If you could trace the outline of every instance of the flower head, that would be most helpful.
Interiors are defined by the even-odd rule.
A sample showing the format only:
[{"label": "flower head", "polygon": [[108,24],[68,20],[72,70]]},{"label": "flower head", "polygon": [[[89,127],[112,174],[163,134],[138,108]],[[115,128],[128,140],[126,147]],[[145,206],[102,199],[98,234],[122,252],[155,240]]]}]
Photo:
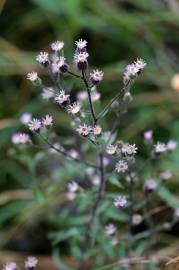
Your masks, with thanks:
[{"label": "flower head", "polygon": [[123,145],[121,150],[122,152],[123,153],[128,155],[132,155],[136,154],[138,149],[135,144],[131,145],[126,143],[126,144]]},{"label": "flower head", "polygon": [[127,65],[126,69],[125,67],[124,78],[129,79],[132,77],[135,77],[138,73],[140,70],[134,63]]},{"label": "flower head", "polygon": [[128,170],[128,166],[127,162],[123,160],[119,160],[116,164],[115,167],[115,171],[118,173],[124,173]]},{"label": "flower head", "polygon": [[32,82],[34,82],[38,80],[39,79],[38,74],[37,72],[33,71],[31,72],[29,72],[26,77],[28,81],[29,80]]},{"label": "flower head", "polygon": [[79,102],[74,102],[74,103],[68,106],[67,109],[68,113],[75,114],[77,114],[80,110],[81,107]]},{"label": "flower head", "polygon": [[20,117],[20,121],[21,123],[26,125],[26,124],[30,123],[29,122],[32,118],[32,113],[31,113],[25,112],[27,113],[23,113]]},{"label": "flower head", "polygon": [[136,59],[138,60],[134,62],[137,68],[139,68],[141,70],[146,66],[146,62],[142,59]]},{"label": "flower head", "polygon": [[42,124],[40,120],[35,118],[33,118],[28,124],[30,130],[32,131],[36,131],[40,129],[41,128],[41,124]]},{"label": "flower head", "polygon": [[82,124],[84,125],[81,125],[76,129],[79,134],[83,136],[88,136],[91,131],[91,127],[86,125],[87,124]]},{"label": "flower head", "polygon": [[68,186],[68,190],[71,194],[72,191],[72,193],[76,192],[79,187],[77,183],[78,182],[73,181],[69,183]]},{"label": "flower head", "polygon": [[95,84],[97,84],[102,81],[104,76],[104,72],[98,70],[94,70],[92,71],[94,72],[90,73],[90,77],[91,81]]},{"label": "flower head", "polygon": [[60,93],[56,95],[55,99],[56,103],[60,104],[60,105],[67,101],[68,100],[70,95],[65,93],[65,91],[63,90],[61,91],[60,92]]},{"label": "flower head", "polygon": [[114,234],[116,230],[116,226],[113,224],[109,224],[105,226],[105,234],[108,236],[110,236]]},{"label": "flower head", "polygon": [[144,137],[145,141],[151,141],[153,137],[153,131],[151,130],[146,131],[144,133]]},{"label": "flower head", "polygon": [[88,64],[87,59],[89,55],[88,53],[84,51],[85,52],[80,52],[75,54],[74,57],[74,62],[78,68],[80,70],[84,70],[86,69]]},{"label": "flower head", "polygon": [[36,61],[41,64],[44,65],[46,65],[48,62],[49,61],[49,57],[47,52],[40,52],[39,55],[36,56]]},{"label": "flower head", "polygon": [[78,50],[84,50],[85,49],[87,45],[87,41],[82,39],[80,39],[74,43],[76,44]]},{"label": "flower head", "polygon": [[133,214],[132,219],[132,224],[135,225],[135,226],[140,224],[141,223],[143,219],[141,215],[139,214]]},{"label": "flower head", "polygon": [[168,142],[166,146],[166,148],[168,152],[172,152],[176,150],[177,146],[177,142],[175,140],[172,140],[168,141]]},{"label": "flower head", "polygon": [[42,91],[41,95],[43,99],[48,101],[50,99],[54,97],[54,91],[52,87],[44,87],[42,90]]},{"label": "flower head", "polygon": [[100,125],[97,125],[93,127],[93,132],[95,136],[97,136],[101,135],[102,129]]},{"label": "flower head", "polygon": [[127,196],[121,195],[117,197],[114,201],[114,205],[117,207],[122,207],[122,208],[127,206],[128,203],[126,197]]},{"label": "flower head", "polygon": [[172,173],[169,171],[165,171],[161,173],[160,172],[160,177],[163,181],[167,181],[168,180],[172,177]]},{"label": "flower head", "polygon": [[42,124],[45,126],[52,126],[53,124],[53,117],[49,115],[46,115],[42,120]]},{"label": "flower head", "polygon": [[107,146],[106,151],[109,155],[114,155],[115,154],[117,149],[117,145],[115,145],[111,144]]},{"label": "flower head", "polygon": [[30,142],[30,138],[28,134],[22,133],[14,133],[11,138],[12,143],[15,144],[26,144],[26,143]]},{"label": "flower head", "polygon": [[163,143],[157,142],[157,143],[154,147],[154,152],[156,155],[160,155],[162,153],[166,152],[166,145]]},{"label": "flower head", "polygon": [[3,266],[3,270],[17,270],[17,264],[14,262],[9,262],[4,265]]},{"label": "flower head", "polygon": [[62,56],[58,57],[56,57],[52,63],[52,72],[54,73],[58,73],[60,71],[61,73],[65,73],[67,72],[69,67],[68,66],[66,62],[66,58]]},{"label": "flower head", "polygon": [[64,42],[62,41],[55,41],[51,43],[51,47],[52,51],[57,52],[57,51],[61,51],[64,47]]},{"label": "flower head", "polygon": [[155,179],[151,178],[149,179],[147,179],[144,184],[144,189],[143,187],[144,191],[144,192],[149,193],[155,190],[157,186],[157,183]]},{"label": "flower head", "polygon": [[31,270],[35,268],[37,266],[38,260],[36,257],[27,257],[27,259],[25,261],[25,268],[29,270]]}]

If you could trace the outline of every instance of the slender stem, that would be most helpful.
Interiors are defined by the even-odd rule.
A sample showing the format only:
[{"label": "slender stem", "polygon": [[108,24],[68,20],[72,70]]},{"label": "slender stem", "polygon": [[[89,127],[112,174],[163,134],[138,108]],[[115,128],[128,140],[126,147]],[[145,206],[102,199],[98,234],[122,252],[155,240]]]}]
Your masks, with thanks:
[{"label": "slender stem", "polygon": [[104,108],[97,116],[97,120],[98,120],[103,117],[108,110],[111,106],[120,96],[124,94],[124,93],[128,87],[130,85],[131,81],[128,81],[128,83],[114,96],[111,100]]},{"label": "slender stem", "polygon": [[[82,245],[82,249],[84,253],[90,247],[92,243],[91,242],[90,235],[91,237],[91,232],[96,216],[96,212],[102,199],[105,188],[105,179],[104,166],[104,162],[103,160],[104,158],[102,153],[99,154],[100,170],[100,183],[96,198],[91,210],[90,218],[88,223],[87,224],[85,232],[85,236],[84,241]],[[80,264],[79,270],[85,270],[85,261],[83,258]]]},{"label": "slender stem", "polygon": [[77,78],[82,79],[82,77],[81,76],[70,71],[68,71],[68,75],[69,74]]},{"label": "slender stem", "polygon": [[56,148],[56,147],[45,138],[39,133],[38,134],[47,145],[48,145],[57,152],[66,157],[67,158],[68,158],[74,161],[82,163],[90,167],[92,167],[98,169],[100,169],[95,165],[93,164],[77,158],[74,158],[69,154],[63,150],[61,149]]},{"label": "slender stem", "polygon": [[133,186],[134,184],[132,178],[129,183],[129,198],[130,202],[129,213],[129,224],[130,234],[132,234],[132,227],[133,223],[132,225],[133,214],[134,198],[133,193],[134,189],[133,191]]},{"label": "slender stem", "polygon": [[85,84],[88,95],[88,97],[90,108],[91,113],[93,120],[94,126],[97,122],[97,119],[94,109],[91,97],[90,88],[90,87],[87,80],[85,75],[85,71],[82,71],[82,77],[84,84]]}]

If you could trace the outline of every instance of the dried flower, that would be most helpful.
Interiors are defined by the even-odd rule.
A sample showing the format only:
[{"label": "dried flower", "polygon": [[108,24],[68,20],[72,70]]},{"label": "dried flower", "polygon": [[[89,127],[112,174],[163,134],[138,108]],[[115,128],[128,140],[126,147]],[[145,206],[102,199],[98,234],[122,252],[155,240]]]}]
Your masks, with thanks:
[{"label": "dried flower", "polygon": [[25,268],[29,270],[31,270],[35,268],[37,266],[38,260],[36,257],[28,257],[25,262]]},{"label": "dried flower", "polygon": [[56,103],[60,104],[60,105],[64,103],[68,100],[70,95],[65,93],[64,89],[63,91],[62,89],[59,94],[56,95],[55,99]]},{"label": "dried flower", "polygon": [[44,87],[42,90],[42,91],[41,95],[44,100],[49,100],[53,98],[54,96],[54,91],[52,87]]},{"label": "dried flower", "polygon": [[84,125],[81,125],[76,129],[79,134],[83,136],[88,136],[91,131],[91,127],[86,125],[87,124],[82,124]]},{"label": "dried flower", "polygon": [[49,61],[49,57],[47,52],[40,52],[39,55],[36,56],[36,61],[42,65],[45,66],[47,65]]},{"label": "dried flower", "polygon": [[124,173],[128,170],[128,166],[127,162],[123,160],[119,160],[116,164],[115,167],[115,171],[118,173]]},{"label": "dried flower", "polygon": [[68,186],[68,191],[71,193],[75,193],[79,187],[77,183],[78,182],[73,181],[69,183]]},{"label": "dried flower", "polygon": [[97,126],[93,127],[93,132],[95,136],[99,136],[101,134],[102,130],[101,126],[99,125],[95,125]]},{"label": "dried flower", "polygon": [[149,193],[155,190],[157,186],[157,183],[155,179],[151,178],[149,179],[147,179],[144,184],[144,189],[143,187],[144,191],[144,192]]},{"label": "dried flower", "polygon": [[3,266],[2,270],[17,270],[17,268],[18,268],[16,263],[14,262],[9,262],[4,265]]},{"label": "dried flower", "polygon": [[15,144],[25,144],[30,142],[30,138],[28,134],[22,133],[14,133],[11,138],[12,143]]},{"label": "dried flower", "polygon": [[131,145],[127,143],[123,145],[121,150],[122,152],[123,153],[128,155],[132,155],[136,154],[138,149],[135,144]]},{"label": "dried flower", "polygon": [[27,113],[23,113],[20,117],[20,122],[25,125],[27,125],[30,121],[32,118],[32,113],[31,113],[25,112]]},{"label": "dried flower", "polygon": [[64,41],[55,41],[51,43],[51,47],[52,51],[56,52],[61,51],[64,47]]},{"label": "dried flower", "polygon": [[42,120],[42,124],[45,126],[52,126],[53,124],[53,117],[49,115],[46,115]]},{"label": "dried flower", "polygon": [[116,226],[113,224],[109,224],[105,226],[105,233],[108,237],[109,236],[113,235],[116,231]]},{"label": "dried flower", "polygon": [[114,201],[114,205],[117,207],[122,207],[122,208],[127,206],[128,203],[126,197],[127,196],[121,195],[117,197]]},{"label": "dried flower", "polygon": [[97,70],[93,70],[92,74],[91,72],[90,74],[90,78],[93,84],[95,84],[95,85],[99,83],[103,80],[104,74],[104,72]]},{"label": "dried flower", "polygon": [[88,53],[84,51],[85,52],[80,52],[75,54],[74,57],[74,62],[78,68],[78,69],[83,71],[84,70],[86,69],[88,64],[87,59],[89,55]]},{"label": "dried flower", "polygon": [[41,124],[42,124],[40,120],[35,118],[33,118],[28,124],[30,130],[32,131],[36,131],[40,129],[41,128]]},{"label": "dried flower", "polygon": [[117,145],[115,145],[111,144],[107,146],[106,151],[109,155],[114,155],[115,154],[117,149]]},{"label": "dried flower", "polygon": [[151,130],[146,131],[144,133],[144,137],[145,141],[151,141],[153,137],[153,131]]},{"label": "dried flower", "polygon": [[80,110],[81,107],[79,102],[74,102],[74,103],[68,106],[67,109],[68,113],[75,114],[77,114]]},{"label": "dried flower", "polygon": [[168,152],[172,152],[176,150],[177,144],[177,142],[175,140],[171,140],[167,143],[166,148]]}]

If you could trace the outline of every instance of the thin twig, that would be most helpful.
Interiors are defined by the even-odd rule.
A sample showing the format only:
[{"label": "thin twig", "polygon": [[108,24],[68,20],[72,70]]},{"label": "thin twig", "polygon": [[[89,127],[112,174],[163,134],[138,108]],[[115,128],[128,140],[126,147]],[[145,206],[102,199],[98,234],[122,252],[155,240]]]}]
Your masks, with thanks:
[{"label": "thin twig", "polygon": [[89,104],[91,113],[93,120],[94,126],[97,122],[97,119],[93,105],[91,97],[90,88],[88,82],[86,78],[85,71],[82,71],[82,77],[84,84],[85,84],[88,95]]}]

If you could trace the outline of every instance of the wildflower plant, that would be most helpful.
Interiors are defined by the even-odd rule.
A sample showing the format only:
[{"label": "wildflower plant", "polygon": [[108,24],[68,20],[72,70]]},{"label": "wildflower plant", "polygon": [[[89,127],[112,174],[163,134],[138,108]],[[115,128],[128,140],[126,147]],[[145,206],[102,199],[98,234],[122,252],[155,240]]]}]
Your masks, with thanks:
[{"label": "wildflower plant", "polygon": [[[118,269],[119,260],[125,258],[129,265],[131,258],[140,255],[148,256],[154,247],[153,239],[155,232],[164,227],[153,229],[152,215],[148,208],[152,199],[153,193],[157,192],[160,188],[171,176],[170,172],[160,172],[157,176],[153,169],[145,180],[142,172],[153,164],[163,160],[166,155],[174,151],[177,146],[175,141],[171,139],[168,143],[158,142],[153,144],[153,130],[144,131],[144,144],[149,150],[149,155],[143,165],[138,161],[137,156],[141,148],[133,142],[122,141],[118,134],[118,129],[122,119],[133,99],[132,86],[141,74],[146,66],[145,60],[138,59],[126,67],[122,76],[124,86],[102,109],[99,102],[102,95],[98,88],[106,76],[103,71],[97,69],[91,70],[89,65],[90,55],[87,49],[88,42],[79,38],[75,43],[75,51],[72,65],[65,57],[65,45],[63,41],[56,41],[51,44],[51,52],[40,52],[35,59],[51,79],[53,85],[47,85],[35,71],[29,72],[26,77],[35,86],[41,88],[41,96],[45,101],[53,104],[68,114],[75,138],[74,147],[80,141],[79,147],[75,149],[70,149],[59,140],[55,130],[55,116],[47,114],[39,118],[30,114],[25,114],[19,119],[26,128],[26,133],[16,133],[12,135],[12,141],[15,145],[24,144],[47,149],[49,155],[56,153],[64,158],[68,163],[72,162],[73,166],[81,166],[75,179],[67,179],[63,192],[65,196],[64,206],[68,209],[69,219],[72,218],[72,228],[62,223],[63,232],[51,233],[50,238],[56,243],[68,239],[70,254],[78,263],[73,267],[80,270],[91,269],[105,265],[112,265]],[[140,252],[134,247],[136,243],[143,240],[143,236],[136,237],[133,233],[133,228],[141,223],[145,223],[147,233],[144,237],[150,240],[148,245],[143,245]],[[72,90],[65,86],[66,78],[79,81],[82,88],[75,96]],[[115,116],[108,131],[103,125],[104,120],[114,106]],[[31,264],[36,264],[36,260],[28,259],[25,268],[32,269]],[[113,192],[109,187],[115,185],[118,191]],[[64,270],[70,268],[63,263]],[[39,138],[37,146],[35,138]],[[84,181],[80,181],[82,174]],[[88,155],[89,150],[92,154]],[[75,210],[70,211],[71,207]]]}]

